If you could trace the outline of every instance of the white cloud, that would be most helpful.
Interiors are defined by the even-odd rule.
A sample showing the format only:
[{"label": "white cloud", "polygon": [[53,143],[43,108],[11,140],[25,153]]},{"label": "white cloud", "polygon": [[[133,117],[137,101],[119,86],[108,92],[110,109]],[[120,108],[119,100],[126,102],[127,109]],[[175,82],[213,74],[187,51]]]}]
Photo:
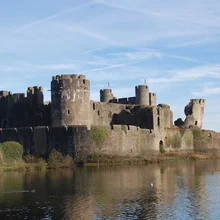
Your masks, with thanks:
[{"label": "white cloud", "polygon": [[201,91],[196,91],[192,93],[194,96],[201,96],[199,97],[203,96],[214,95],[220,94],[220,87],[206,87]]},{"label": "white cloud", "polygon": [[170,77],[164,77],[154,78],[150,78],[147,80],[151,83],[163,83],[180,82],[184,82],[202,78],[210,77],[211,78],[220,78],[220,65],[216,64],[218,65],[207,65],[199,66],[187,69],[179,70],[175,70],[167,71],[167,73],[171,73],[173,75]]},{"label": "white cloud", "polygon": [[14,30],[16,32],[20,32],[28,28],[30,28],[36,25],[42,24],[43,23],[54,19],[67,13],[72,12],[77,9],[82,9],[86,7],[92,6],[93,4],[94,3],[90,3],[86,4],[83,4],[73,7],[67,9],[56,13],[45,17],[41,18],[38,19],[22,25],[22,26],[19,27]]}]

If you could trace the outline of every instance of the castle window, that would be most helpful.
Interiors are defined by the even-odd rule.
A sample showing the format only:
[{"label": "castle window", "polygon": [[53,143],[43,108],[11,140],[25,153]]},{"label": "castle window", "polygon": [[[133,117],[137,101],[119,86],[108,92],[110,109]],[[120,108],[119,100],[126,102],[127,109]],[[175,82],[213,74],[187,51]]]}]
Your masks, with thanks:
[{"label": "castle window", "polygon": [[157,121],[157,125],[160,126],[160,118],[158,117]]},{"label": "castle window", "polygon": [[93,110],[97,109],[96,108],[96,106],[94,102],[93,104]]},{"label": "castle window", "polygon": [[195,123],[196,127],[198,123],[196,120]]},{"label": "castle window", "polygon": [[98,116],[100,116],[100,111],[98,111]]},{"label": "castle window", "polygon": [[83,83],[85,84],[85,79],[83,79]]},{"label": "castle window", "polygon": [[69,115],[70,114],[70,110],[68,108],[67,114]]},{"label": "castle window", "polygon": [[158,107],[157,111],[157,115],[160,115],[160,112]]}]

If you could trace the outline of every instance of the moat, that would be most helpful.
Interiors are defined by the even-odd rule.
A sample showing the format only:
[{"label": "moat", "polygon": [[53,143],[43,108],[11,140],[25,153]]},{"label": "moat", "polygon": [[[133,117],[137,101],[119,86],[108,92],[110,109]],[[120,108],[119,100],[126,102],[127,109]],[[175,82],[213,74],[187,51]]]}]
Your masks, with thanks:
[{"label": "moat", "polygon": [[168,163],[128,166],[113,166],[79,167],[72,169],[17,171],[1,172],[0,179],[0,219],[216,219],[220,216],[220,212],[218,208],[220,200],[220,160],[202,160],[200,161],[184,161]]}]

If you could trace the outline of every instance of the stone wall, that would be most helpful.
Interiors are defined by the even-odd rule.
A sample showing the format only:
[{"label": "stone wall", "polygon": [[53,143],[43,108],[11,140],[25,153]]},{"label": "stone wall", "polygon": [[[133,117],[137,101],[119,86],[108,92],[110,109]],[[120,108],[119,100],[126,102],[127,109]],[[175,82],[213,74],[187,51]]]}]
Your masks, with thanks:
[{"label": "stone wall", "polygon": [[150,156],[160,154],[160,146],[162,145],[166,152],[191,153],[197,153],[212,154],[216,156],[220,156],[220,134],[212,131],[206,131],[186,129],[166,129],[162,132],[158,132],[148,129],[141,129],[135,126],[119,125],[115,125],[111,126],[92,126],[89,131],[86,126],[50,127],[33,127],[4,129],[0,130],[0,142],[9,141],[17,141],[23,145],[25,153],[36,154],[47,158],[49,154],[53,149],[55,149],[63,153],[64,155],[69,154],[77,161],[83,161],[90,155],[96,154],[99,155],[113,155],[133,157],[142,156]]},{"label": "stone wall", "polygon": [[110,126],[112,123],[113,116],[114,114],[118,114],[125,109],[126,105],[120,104],[116,104],[104,102],[97,102],[91,101],[90,104],[90,124],[96,126]]}]

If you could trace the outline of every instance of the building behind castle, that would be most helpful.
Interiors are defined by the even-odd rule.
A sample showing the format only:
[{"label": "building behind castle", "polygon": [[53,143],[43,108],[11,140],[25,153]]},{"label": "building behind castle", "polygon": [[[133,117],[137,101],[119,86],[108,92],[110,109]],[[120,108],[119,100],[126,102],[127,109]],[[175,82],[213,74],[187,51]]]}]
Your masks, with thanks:
[{"label": "building behind castle", "polygon": [[[111,89],[104,89],[100,90],[100,102],[90,101],[90,83],[84,75],[59,75],[52,77],[51,86],[51,103],[44,104],[43,88],[35,86],[27,88],[27,96],[23,93],[12,93],[8,91],[0,91],[0,127],[4,128],[19,127],[48,126],[62,126],[83,125],[89,128],[92,126],[106,126],[119,124],[124,125],[132,125],[147,129],[158,131],[165,128],[173,128],[173,114],[168,105],[164,104],[157,105],[156,98],[156,94],[149,92],[148,86],[144,85],[135,86],[135,97],[118,98],[114,97]],[[185,112],[187,117],[185,121],[185,126],[197,126],[201,128],[203,119],[204,109],[204,100],[196,100],[191,101],[185,108]]]}]

